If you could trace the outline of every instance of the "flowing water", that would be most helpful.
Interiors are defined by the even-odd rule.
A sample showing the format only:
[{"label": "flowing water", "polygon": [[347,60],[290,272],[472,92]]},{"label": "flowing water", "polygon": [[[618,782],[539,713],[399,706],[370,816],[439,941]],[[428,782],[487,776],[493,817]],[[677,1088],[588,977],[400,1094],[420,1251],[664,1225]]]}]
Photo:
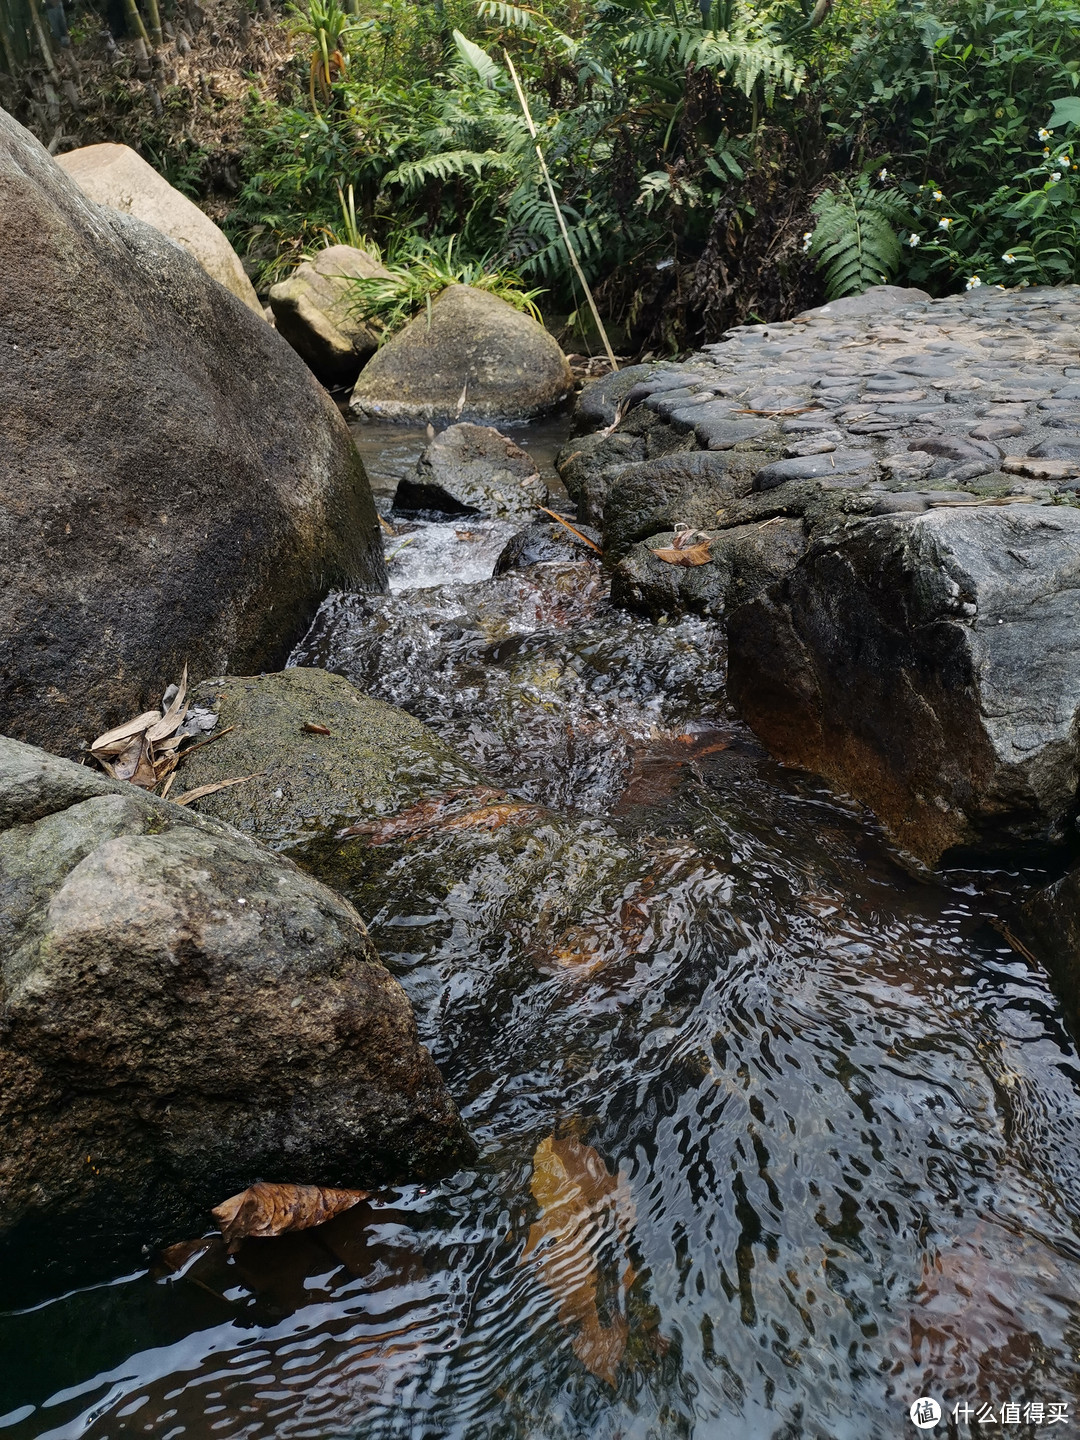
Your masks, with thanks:
[{"label": "flowing water", "polygon": [[[384,957],[413,999],[421,1027],[480,1146],[476,1165],[439,1184],[382,1194],[314,1232],[205,1253],[177,1276],[152,1267],[0,1317],[0,1435],[28,1436],[547,1440],[685,1437],[707,1440],[872,1440],[917,1433],[907,1414],[915,1396],[934,1395],[947,1410],[936,1434],[1074,1434],[1080,1390],[1080,1064],[1045,974],[1012,951],[998,927],[1037,873],[1001,868],[912,879],[868,819],[812,778],[774,764],[726,710],[718,636],[694,620],[656,627],[612,610],[594,563],[553,564],[486,580],[506,527],[417,525],[413,543],[391,562],[392,596],[331,598],[294,659],[329,666],[426,719],[521,806],[520,823],[495,830],[418,830],[346,880]],[[367,451],[380,490],[422,440],[373,435]],[[981,1429],[948,1421],[954,1406],[993,1407],[996,1423]],[[1067,1406],[1068,1424],[1050,1428],[1051,1406]]]}]

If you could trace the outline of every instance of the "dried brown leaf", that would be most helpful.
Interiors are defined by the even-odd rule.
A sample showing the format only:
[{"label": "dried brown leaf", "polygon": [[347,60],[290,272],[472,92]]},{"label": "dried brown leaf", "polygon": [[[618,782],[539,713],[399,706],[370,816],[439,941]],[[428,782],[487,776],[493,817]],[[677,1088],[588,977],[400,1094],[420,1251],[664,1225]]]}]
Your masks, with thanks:
[{"label": "dried brown leaf", "polygon": [[175,804],[183,806],[221,790],[258,778],[255,774],[246,776],[233,778],[220,782],[200,786],[186,792],[175,800]]},{"label": "dried brown leaf", "polygon": [[140,788],[153,790],[159,782],[159,776],[149,754],[149,741],[142,746],[135,771],[130,777],[130,783]]},{"label": "dried brown leaf", "polygon": [[103,754],[109,756],[119,754],[130,745],[132,739],[143,734],[151,725],[160,720],[161,716],[159,710],[151,710],[107,732],[96,739],[90,748],[95,757]]},{"label": "dried brown leaf", "polygon": [[651,552],[659,559],[672,565],[692,567],[707,564],[712,560],[710,540],[704,540],[684,547],[673,546],[657,548],[651,548]]},{"label": "dried brown leaf", "polygon": [[369,1192],[308,1185],[258,1183],[226,1200],[211,1211],[232,1251],[242,1239],[250,1237],[268,1238],[317,1226],[368,1198]]},{"label": "dried brown leaf", "polygon": [[145,735],[136,736],[113,761],[113,773],[116,780],[131,781],[139,767],[140,763],[145,752]]},{"label": "dried brown leaf", "polygon": [[162,740],[171,735],[182,724],[187,711],[186,701],[188,668],[185,664],[181,680],[176,694],[164,714],[147,732],[147,738],[152,743]]},{"label": "dried brown leaf", "polygon": [[303,732],[311,734],[330,736],[332,732],[328,727],[318,724],[310,722],[305,722],[302,726]]},{"label": "dried brown leaf", "polygon": [[[594,1374],[613,1387],[630,1331],[625,1313],[617,1310],[608,1326],[601,1324],[597,1302],[600,1265],[597,1254],[614,1227],[625,1255],[634,1216],[632,1203],[624,1178],[612,1175],[595,1149],[572,1138],[559,1140],[549,1135],[538,1145],[533,1158],[532,1192],[541,1214],[531,1227],[521,1259],[525,1261],[533,1256],[544,1284],[559,1303],[558,1316],[561,1323],[574,1331],[571,1344],[577,1357]],[[634,1274],[628,1258],[618,1283],[625,1295],[633,1281]]]}]

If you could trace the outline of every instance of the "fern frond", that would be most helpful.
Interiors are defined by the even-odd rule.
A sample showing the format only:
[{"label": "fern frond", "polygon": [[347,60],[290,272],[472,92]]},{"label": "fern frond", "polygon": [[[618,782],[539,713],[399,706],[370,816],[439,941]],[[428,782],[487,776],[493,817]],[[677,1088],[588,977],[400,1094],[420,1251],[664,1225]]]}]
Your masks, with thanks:
[{"label": "fern frond", "polygon": [[901,243],[894,227],[905,219],[903,196],[896,190],[874,191],[865,180],[852,186],[843,179],[836,190],[825,191],[815,202],[813,208],[818,221],[808,246],[825,275],[827,299],[831,300],[862,292],[871,286],[891,279],[900,260]]}]

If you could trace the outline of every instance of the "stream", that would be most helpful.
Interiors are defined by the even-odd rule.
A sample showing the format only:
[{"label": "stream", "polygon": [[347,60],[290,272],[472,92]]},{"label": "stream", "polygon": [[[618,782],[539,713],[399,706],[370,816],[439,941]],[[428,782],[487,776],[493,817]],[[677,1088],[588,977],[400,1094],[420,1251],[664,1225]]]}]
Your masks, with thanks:
[{"label": "stream", "polygon": [[[316,1231],[209,1254],[175,1275],[148,1268],[0,1314],[0,1435],[16,1440],[127,1436],[355,1440],[881,1440],[917,1433],[907,1414],[916,1396],[936,1396],[947,1413],[935,1434],[1073,1434],[1080,1386],[1080,1062],[1047,976],[1012,949],[1002,932],[1018,896],[1046,872],[990,867],[917,880],[897,860],[871,819],[810,776],[775,764],[726,707],[720,632],[697,619],[657,626],[613,609],[596,562],[553,563],[488,578],[513,525],[415,520],[389,538],[391,595],[330,597],[292,661],[328,667],[424,719],[512,799],[537,807],[536,825],[493,833],[424,834],[394,849],[353,895],[385,962],[410,994],[421,1029],[480,1148],[476,1165],[438,1185],[380,1193]],[[382,511],[424,435],[369,427],[357,433]],[[547,473],[564,427],[519,432]],[[1053,1431],[1031,1406],[1067,1406],[1068,1423]],[[996,1420],[982,1429],[950,1415],[990,1405]]]}]

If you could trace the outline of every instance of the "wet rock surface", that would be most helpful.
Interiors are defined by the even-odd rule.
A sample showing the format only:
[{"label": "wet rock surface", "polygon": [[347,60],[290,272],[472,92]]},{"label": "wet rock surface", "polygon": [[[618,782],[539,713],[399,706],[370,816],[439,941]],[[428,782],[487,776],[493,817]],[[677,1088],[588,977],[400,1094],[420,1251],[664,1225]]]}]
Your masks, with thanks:
[{"label": "wet rock surface", "polygon": [[[583,515],[602,522],[616,599],[654,616],[692,611],[720,619],[732,636],[731,694],[776,755],[814,769],[869,804],[908,850],[932,864],[954,846],[992,847],[1060,837],[1076,804],[1080,663],[1076,492],[1080,470],[1080,409],[1072,397],[1080,378],[1080,289],[977,291],[935,302],[918,292],[882,287],[783,324],[740,327],[698,356],[598,382],[583,393],[577,427],[603,426],[568,443],[559,468]],[[701,567],[664,566],[652,553],[684,525],[701,531],[715,557]]]},{"label": "wet rock surface", "polygon": [[0,1227],[17,1251],[21,1236],[48,1226],[58,1247],[73,1225],[85,1248],[182,1232],[212,1205],[258,1178],[352,1185],[443,1173],[470,1150],[461,1122],[429,1055],[419,1043],[409,1002],[382,965],[357,912],[335,893],[230,828],[14,741],[0,739],[0,1121]]},{"label": "wet rock surface", "polygon": [[200,813],[213,815],[276,849],[302,857],[309,845],[349,826],[402,810],[424,797],[483,784],[482,777],[421,721],[393,706],[364,694],[342,676],[318,669],[299,667],[255,677],[217,677],[196,688],[193,699],[218,713],[220,739],[193,755],[183,768],[184,785],[190,788],[218,783],[236,775],[254,775],[253,781],[211,794],[198,802]]},{"label": "wet rock surface", "polygon": [[398,482],[393,508],[401,513],[428,512],[444,515],[479,515],[489,518],[528,521],[535,517],[537,506],[546,503],[547,489],[530,454],[493,427],[462,423],[447,427],[434,438],[418,461],[415,472]]},{"label": "wet rock surface", "polygon": [[386,585],[376,514],[364,469],[339,413],[299,358],[266,323],[217,285],[186,252],[146,224],[90,201],[30,135],[0,111],[0,219],[6,243],[0,400],[6,436],[0,455],[0,729],[62,753],[138,713],[187,662],[193,675],[279,666],[329,589]]}]

